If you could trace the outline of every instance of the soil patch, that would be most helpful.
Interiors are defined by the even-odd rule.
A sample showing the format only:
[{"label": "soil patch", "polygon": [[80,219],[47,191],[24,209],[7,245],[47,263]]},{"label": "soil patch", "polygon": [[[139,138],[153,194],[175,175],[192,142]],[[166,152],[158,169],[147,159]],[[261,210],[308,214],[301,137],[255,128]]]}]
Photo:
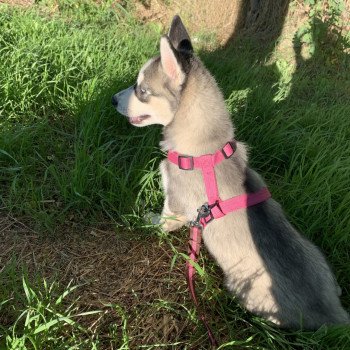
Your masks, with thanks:
[{"label": "soil patch", "polygon": [[[81,230],[65,228],[53,237],[46,237],[33,231],[27,224],[7,215],[1,215],[0,220],[0,238],[1,242],[0,259],[0,267],[4,268],[13,258],[17,262],[19,279],[21,277],[20,267],[26,266],[29,276],[41,276],[50,281],[58,281],[63,288],[71,281],[73,285],[82,284],[77,290],[79,297],[79,306],[81,311],[101,309],[107,304],[118,304],[127,316],[128,322],[128,334],[135,346],[160,343],[168,343],[180,339],[184,340],[193,328],[181,315],[184,311],[181,305],[186,301],[190,305],[184,273],[184,264],[182,260],[178,262],[171,268],[173,254],[168,245],[160,243],[159,238],[140,236],[127,231],[116,232],[108,229],[86,228]],[[106,309],[106,314],[97,324],[95,319],[91,320],[91,324],[86,324],[87,327],[97,327],[100,334],[112,324],[121,324],[120,314]],[[7,315],[0,315],[1,324],[12,322]],[[187,248],[185,243],[183,249]]]}]

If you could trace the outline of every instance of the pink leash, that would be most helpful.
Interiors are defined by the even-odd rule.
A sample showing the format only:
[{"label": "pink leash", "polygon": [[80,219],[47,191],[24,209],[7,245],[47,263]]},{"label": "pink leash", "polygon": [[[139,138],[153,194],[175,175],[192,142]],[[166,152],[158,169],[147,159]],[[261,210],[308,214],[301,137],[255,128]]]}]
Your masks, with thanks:
[{"label": "pink leash", "polygon": [[[200,249],[202,232],[207,224],[213,220],[220,218],[231,212],[252,206],[267,200],[272,196],[266,187],[261,188],[258,192],[239,195],[225,200],[221,200],[218,193],[218,188],[215,173],[215,166],[222,161],[231,157],[236,152],[236,141],[234,140],[226,143],[223,148],[217,151],[213,154],[208,154],[196,157],[181,155],[174,151],[168,151],[168,160],[183,170],[188,170],[201,169],[208,199],[208,203],[206,203],[199,208],[196,220],[191,222],[190,229],[189,252],[189,259],[186,265],[187,269],[187,282],[190,293],[197,310],[199,311],[199,304],[196,297],[194,279],[196,271],[194,265],[198,260]],[[205,317],[205,315],[199,312],[199,315],[207,331],[210,342],[213,347],[217,347],[218,344]]]},{"label": "pink leash", "polygon": [[189,250],[189,259],[186,264],[186,270],[187,274],[186,276],[188,288],[193,301],[197,309],[200,318],[207,331],[207,332],[211,345],[216,348],[218,344],[208,323],[206,319],[205,314],[200,312],[199,305],[198,301],[196,297],[195,286],[195,276],[196,270],[192,262],[197,263],[201,245],[201,241],[202,227],[199,225],[191,225],[190,229]]}]

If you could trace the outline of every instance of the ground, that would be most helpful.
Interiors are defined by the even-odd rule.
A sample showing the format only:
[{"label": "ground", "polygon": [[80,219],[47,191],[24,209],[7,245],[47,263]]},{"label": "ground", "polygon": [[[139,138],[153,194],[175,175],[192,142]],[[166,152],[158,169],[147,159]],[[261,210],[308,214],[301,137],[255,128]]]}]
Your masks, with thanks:
[{"label": "ground", "polygon": [[[29,224],[7,214],[0,217],[0,237],[2,249],[0,253],[0,266],[5,266],[14,258],[19,269],[25,267],[32,283],[35,283],[35,276],[41,276],[49,281],[53,279],[62,286],[66,286],[70,283],[80,286],[78,290],[79,297],[78,306],[83,311],[101,309],[102,305],[118,305],[128,313],[128,324],[129,336],[134,339],[129,346],[136,346],[141,336],[142,344],[171,343],[182,334],[190,333],[191,325],[176,317],[175,313],[159,306],[160,310],[158,313],[148,305],[163,300],[175,304],[187,299],[184,264],[177,264],[171,269],[173,254],[166,243],[161,244],[157,237],[145,238],[131,231],[109,229],[87,228],[80,224],[75,227],[69,226],[61,227],[59,235],[45,237],[31,228]],[[87,327],[98,328],[99,332],[113,323],[118,324],[122,321],[119,313],[108,312],[108,317],[103,317],[102,320],[89,319],[82,322]],[[13,322],[5,316],[0,314],[0,323],[4,326]]]}]

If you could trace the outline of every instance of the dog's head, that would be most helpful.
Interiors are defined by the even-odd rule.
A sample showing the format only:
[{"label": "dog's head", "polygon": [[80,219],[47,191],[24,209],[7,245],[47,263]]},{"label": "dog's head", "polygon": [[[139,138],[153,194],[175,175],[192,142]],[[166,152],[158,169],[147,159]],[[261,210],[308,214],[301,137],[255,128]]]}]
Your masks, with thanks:
[{"label": "dog's head", "polygon": [[112,103],[119,112],[127,117],[131,124],[140,127],[153,124],[167,125],[173,120],[179,103],[182,90],[184,88],[191,66],[191,62],[193,55],[193,48],[188,33],[179,16],[175,16],[172,22],[169,34],[161,37],[160,44],[160,56],[150,59],[141,69],[138,75],[136,84],[124,90],[119,92],[112,97]]}]

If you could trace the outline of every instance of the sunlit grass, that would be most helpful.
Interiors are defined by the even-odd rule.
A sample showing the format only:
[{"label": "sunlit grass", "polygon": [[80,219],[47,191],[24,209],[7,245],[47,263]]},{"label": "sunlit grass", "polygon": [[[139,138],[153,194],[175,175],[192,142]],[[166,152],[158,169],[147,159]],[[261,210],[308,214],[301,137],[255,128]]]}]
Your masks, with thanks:
[{"label": "sunlit grass", "polygon": [[[1,346],[9,350],[28,349],[60,349],[77,348],[83,346],[92,349],[97,349],[99,344],[98,336],[81,326],[79,322],[82,318],[103,313],[99,310],[83,312],[79,312],[76,302],[65,303],[65,299],[71,295],[78,286],[67,285],[60,294],[57,283],[48,284],[46,280],[39,284],[35,288],[29,284],[24,276],[21,285],[23,286],[14,292],[1,290],[2,295],[7,294],[9,299],[2,301],[0,311],[10,313],[15,317],[14,321],[10,326],[6,325],[1,325],[2,336],[0,339]],[[4,279],[4,273],[0,276]]]}]

